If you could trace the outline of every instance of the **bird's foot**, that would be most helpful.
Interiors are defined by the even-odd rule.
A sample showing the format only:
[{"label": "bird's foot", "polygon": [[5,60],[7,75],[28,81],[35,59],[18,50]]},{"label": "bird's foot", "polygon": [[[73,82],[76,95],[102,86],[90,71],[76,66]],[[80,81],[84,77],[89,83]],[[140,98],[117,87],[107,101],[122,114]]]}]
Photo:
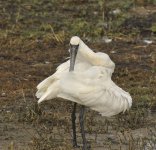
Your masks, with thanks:
[{"label": "bird's foot", "polygon": [[73,148],[80,148],[80,146],[76,144],[73,144]]},{"label": "bird's foot", "polygon": [[91,145],[88,143],[82,146],[82,150],[91,150]]},{"label": "bird's foot", "polygon": [[82,146],[76,145],[78,144],[73,144],[73,148],[82,148],[82,150],[91,150],[91,145],[88,143]]}]

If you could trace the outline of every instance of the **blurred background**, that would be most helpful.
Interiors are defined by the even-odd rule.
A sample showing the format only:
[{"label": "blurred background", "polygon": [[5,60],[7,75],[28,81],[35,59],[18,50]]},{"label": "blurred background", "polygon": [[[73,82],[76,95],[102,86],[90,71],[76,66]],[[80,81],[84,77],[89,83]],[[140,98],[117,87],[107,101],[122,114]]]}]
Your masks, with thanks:
[{"label": "blurred background", "polygon": [[[72,150],[72,144],[71,123],[70,114],[72,110],[72,103],[61,99],[57,99],[45,102],[38,106],[37,101],[35,97],[36,87],[38,83],[55,72],[56,67],[63,62],[69,57],[68,49],[71,36],[76,35],[88,44],[90,48],[97,52],[99,51],[107,53],[116,64],[116,69],[113,75],[113,81],[130,93],[133,98],[133,104],[132,109],[124,114],[120,114],[115,117],[109,118],[102,117],[97,113],[87,109],[85,125],[87,133],[87,138],[92,148],[98,150],[152,150],[156,149],[156,52],[156,0],[78,0],[1,0],[0,5],[0,100],[0,149],[5,150],[63,150]],[[81,137],[79,127],[78,130],[78,142],[81,143]],[[78,119],[76,124],[79,125]]]}]

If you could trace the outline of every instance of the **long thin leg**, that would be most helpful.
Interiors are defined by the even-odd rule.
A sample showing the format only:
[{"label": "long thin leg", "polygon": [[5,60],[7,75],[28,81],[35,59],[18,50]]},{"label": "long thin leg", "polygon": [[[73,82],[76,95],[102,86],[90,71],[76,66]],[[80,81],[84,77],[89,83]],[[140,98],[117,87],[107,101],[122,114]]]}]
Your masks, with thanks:
[{"label": "long thin leg", "polygon": [[80,111],[79,119],[80,123],[80,129],[83,142],[83,148],[81,149],[86,150],[87,150],[87,143],[85,135],[84,124],[84,116],[85,106],[81,106]]},{"label": "long thin leg", "polygon": [[72,122],[73,136],[73,147],[78,147],[77,143],[76,132],[76,122],[75,124],[76,118],[76,107],[77,103],[74,103],[72,114],[71,113]]}]

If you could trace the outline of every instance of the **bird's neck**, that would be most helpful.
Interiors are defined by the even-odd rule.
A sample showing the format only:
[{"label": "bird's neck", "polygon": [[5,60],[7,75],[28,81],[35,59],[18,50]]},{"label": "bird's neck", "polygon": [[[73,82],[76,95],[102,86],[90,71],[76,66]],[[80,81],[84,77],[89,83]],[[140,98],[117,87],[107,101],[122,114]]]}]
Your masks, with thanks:
[{"label": "bird's neck", "polygon": [[79,45],[78,53],[78,57],[76,57],[80,60],[78,61],[83,61],[88,63],[94,66],[102,66],[108,68],[112,70],[111,72],[113,72],[115,67],[115,66],[114,62],[110,59],[108,55],[104,53],[101,53],[101,54],[93,52],[82,40]]},{"label": "bird's neck", "polygon": [[82,41],[81,40],[79,47],[78,54],[78,58],[82,60],[86,61],[90,63],[95,59],[95,53]]}]

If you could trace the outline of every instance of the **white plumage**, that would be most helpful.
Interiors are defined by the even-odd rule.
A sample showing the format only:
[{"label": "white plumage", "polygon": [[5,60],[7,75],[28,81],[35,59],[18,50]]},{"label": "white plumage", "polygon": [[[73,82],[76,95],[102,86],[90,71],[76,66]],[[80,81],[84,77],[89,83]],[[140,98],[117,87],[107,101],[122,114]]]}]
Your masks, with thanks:
[{"label": "white plumage", "polygon": [[124,111],[130,108],[132,104],[132,99],[129,93],[123,90],[114,83],[111,79],[112,74],[114,71],[115,65],[114,63],[107,54],[99,52],[97,53],[93,52],[79,37],[72,37],[70,43],[75,45],[79,44],[78,52],[77,53],[74,71],[69,72],[70,61],[69,60],[64,63],[59,65],[55,73],[51,76],[42,81],[37,87],[38,90],[36,94],[37,98],[39,98],[38,103],[39,103],[45,100],[49,100],[54,98],[59,97],[84,105],[94,110],[99,112],[103,116],[112,116]]}]

